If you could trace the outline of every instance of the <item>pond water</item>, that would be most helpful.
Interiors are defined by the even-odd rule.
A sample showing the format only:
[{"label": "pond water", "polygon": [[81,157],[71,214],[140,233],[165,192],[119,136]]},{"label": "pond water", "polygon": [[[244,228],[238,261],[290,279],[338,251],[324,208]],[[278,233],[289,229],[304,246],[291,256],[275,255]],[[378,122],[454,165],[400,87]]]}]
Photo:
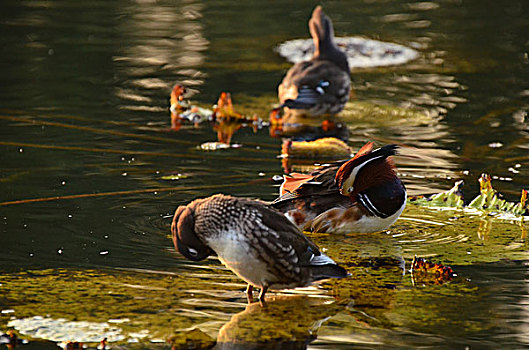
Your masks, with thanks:
[{"label": "pond water", "polygon": [[[307,1],[276,2],[254,1],[4,1],[0,3],[1,52],[0,67],[0,209],[2,252],[0,259],[0,332],[14,329],[20,338],[31,341],[20,348],[53,349],[60,340],[83,341],[93,348],[106,336],[111,345],[138,348],[202,347],[237,348],[276,346],[295,348],[521,348],[529,346],[529,324],[527,223],[447,210],[441,211],[409,204],[401,219],[387,231],[375,234],[309,235],[353,276],[304,289],[271,293],[265,310],[258,303],[247,306],[243,282],[213,258],[195,264],[187,261],[173,249],[169,228],[176,206],[219,192],[270,200],[276,197],[279,186],[271,177],[283,174],[280,138],[270,136],[268,128],[240,128],[231,139],[241,147],[207,152],[197,146],[217,140],[217,132],[205,123],[170,131],[169,94],[175,82],[186,84],[192,102],[210,109],[222,91],[230,91],[236,111],[266,119],[276,100],[276,87],[291,64],[274,50],[285,41],[308,37],[307,21],[315,3]],[[348,130],[348,144],[356,150],[371,139],[378,145],[396,143],[402,146],[395,162],[411,196],[448,190],[456,180],[463,179],[466,201],[478,195],[480,173],[491,174],[494,188],[512,202],[519,200],[522,188],[529,188],[529,37],[529,5],[525,0],[499,1],[460,0],[418,1],[358,0],[323,3],[324,10],[334,21],[336,36],[357,36],[405,45],[419,51],[419,58],[403,65],[352,70],[354,96],[342,114]],[[415,280],[408,270],[415,255],[452,267],[458,276],[451,281]]]}]

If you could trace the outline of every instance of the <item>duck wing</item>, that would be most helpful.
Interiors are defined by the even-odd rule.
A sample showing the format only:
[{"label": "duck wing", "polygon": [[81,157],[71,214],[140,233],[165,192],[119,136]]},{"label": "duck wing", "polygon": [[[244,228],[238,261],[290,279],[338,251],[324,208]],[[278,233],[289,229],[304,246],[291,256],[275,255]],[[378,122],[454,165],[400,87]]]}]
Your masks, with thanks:
[{"label": "duck wing", "polygon": [[344,71],[330,61],[316,59],[310,61],[298,63],[290,69],[280,85],[278,90],[279,100],[283,107],[288,107],[294,109],[309,109],[317,105],[325,104],[334,105],[342,105],[347,101],[350,93],[350,78],[349,73]]}]

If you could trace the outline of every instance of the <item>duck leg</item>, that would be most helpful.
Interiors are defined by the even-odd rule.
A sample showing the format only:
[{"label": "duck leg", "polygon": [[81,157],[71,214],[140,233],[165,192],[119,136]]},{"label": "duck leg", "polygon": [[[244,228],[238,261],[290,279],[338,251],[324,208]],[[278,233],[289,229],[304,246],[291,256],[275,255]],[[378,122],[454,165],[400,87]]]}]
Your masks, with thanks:
[{"label": "duck leg", "polygon": [[248,284],[246,290],[247,297],[248,301],[248,303],[252,303],[253,301],[253,286],[250,284]]},{"label": "duck leg", "polygon": [[263,286],[261,289],[259,296],[259,301],[262,307],[265,303],[265,295],[268,289],[268,286]]}]

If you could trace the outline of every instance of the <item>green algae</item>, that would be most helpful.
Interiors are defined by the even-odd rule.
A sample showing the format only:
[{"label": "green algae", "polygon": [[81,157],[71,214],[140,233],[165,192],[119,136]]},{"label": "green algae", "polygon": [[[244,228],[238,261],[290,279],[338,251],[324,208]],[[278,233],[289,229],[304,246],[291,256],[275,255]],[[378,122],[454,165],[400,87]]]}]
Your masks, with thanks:
[{"label": "green algae", "polygon": [[450,190],[434,194],[428,197],[420,196],[412,197],[409,201],[414,204],[433,208],[437,207],[441,207],[457,209],[463,209],[464,205],[464,201],[461,192],[461,188],[463,184],[462,180],[456,182],[454,186]]},{"label": "green algae", "polygon": [[[494,327],[494,320],[487,321],[488,310],[479,310],[478,305],[483,305],[483,299],[487,297],[480,292],[479,288],[464,280],[459,281],[441,286],[431,285],[414,288],[409,285],[403,286],[401,291],[395,294],[392,310],[386,315],[396,329],[405,328],[424,333],[435,333],[436,329],[441,329],[448,334],[454,336],[487,330]],[[463,318],[458,317],[463,309],[474,317]]]},{"label": "green algae", "polygon": [[[418,108],[406,108],[388,104],[360,100],[353,97],[346,105],[344,110],[337,117],[338,119],[353,125],[360,123],[367,123],[370,125],[383,125],[388,126],[403,125],[407,126],[422,125],[428,125],[435,119],[435,115],[426,110]],[[278,106],[279,104],[276,94],[265,94],[257,96],[248,95],[243,93],[232,94],[233,98],[233,104],[237,111],[248,118],[256,115],[264,120],[268,120],[269,114],[273,108]],[[201,102],[200,106],[206,108],[211,108],[213,101],[210,106]]]},{"label": "green algae", "polygon": [[180,174],[169,174],[171,175],[166,175],[159,177],[163,180],[167,180],[171,181],[183,179],[187,178],[188,176]]},{"label": "green algae", "polygon": [[491,186],[491,177],[487,174],[482,174],[479,180],[480,186],[480,194],[469,203],[467,207],[485,211],[497,211],[518,216],[529,214],[529,208],[527,205],[527,190],[522,190],[521,198],[519,203],[509,202],[501,198],[499,193]]},{"label": "green algae", "polygon": [[404,258],[411,261],[414,255],[422,257],[436,257],[437,261],[447,265],[463,265],[486,262],[494,262],[504,259],[521,260],[529,258],[528,246],[526,238],[528,225],[524,221],[514,220],[499,220],[491,216],[475,214],[460,210],[443,208],[433,209],[410,205],[404,212],[402,217],[390,230],[398,245],[402,247],[402,251]]},{"label": "green algae", "polygon": [[360,101],[354,99],[347,103],[345,109],[341,112],[340,117],[342,120],[358,127],[359,124],[365,123],[371,126],[399,126],[397,125],[409,126],[426,125],[430,124],[435,120],[434,116],[430,112],[426,110],[406,108],[387,104],[376,103],[368,101]]},{"label": "green algae", "polygon": [[201,316],[186,314],[181,301],[190,297],[188,291],[200,284],[201,277],[168,273],[149,273],[113,271],[58,269],[38,270],[1,275],[3,303],[16,311],[10,314],[1,314],[0,322],[5,325],[11,317],[22,319],[38,315],[45,316],[52,319],[65,319],[71,321],[83,321],[97,323],[105,322],[119,326],[125,339],[130,340],[143,334],[144,338],[138,340],[146,342],[159,339],[164,342],[169,336],[174,336],[175,330],[192,327]]},{"label": "green algae", "polygon": [[204,332],[197,328],[193,328],[188,331],[183,331],[172,335],[168,337],[167,342],[171,344],[171,348],[176,350],[179,349],[210,349],[216,344],[215,340]]}]

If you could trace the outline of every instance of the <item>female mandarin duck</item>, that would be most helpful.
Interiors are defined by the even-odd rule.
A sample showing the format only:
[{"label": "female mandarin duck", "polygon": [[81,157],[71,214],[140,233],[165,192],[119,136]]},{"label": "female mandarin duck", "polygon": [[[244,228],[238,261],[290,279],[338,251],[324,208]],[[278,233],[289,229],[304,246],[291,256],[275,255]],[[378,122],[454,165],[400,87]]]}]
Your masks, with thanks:
[{"label": "female mandarin duck", "polygon": [[372,151],[372,143],[368,143],[351,159],[347,161],[342,161],[323,166],[308,175],[294,173],[286,177],[281,189],[281,196],[270,204],[285,214],[288,219],[304,230],[320,232],[348,233],[353,232],[366,233],[384,230],[394,223],[401,214],[406,204],[406,189],[397,175],[393,161],[390,157],[396,153],[397,145],[389,145]]},{"label": "female mandarin duck", "polygon": [[350,91],[350,72],[347,58],[343,51],[338,48],[334,41],[333,26],[331,21],[323,12],[321,6],[317,6],[314,10],[309,23],[310,32],[314,42],[315,50],[311,60],[297,63],[289,70],[278,88],[278,95],[281,105],[285,110],[285,115],[292,115],[311,117],[339,113],[344,107],[349,97]]},{"label": "female mandarin duck", "polygon": [[315,281],[328,278],[342,278],[347,276],[347,272],[328,257],[320,252],[317,246],[304,235],[283,214],[259,201],[218,194],[207,198],[195,200],[187,205],[178,207],[175,213],[171,228],[175,248],[188,259],[195,261],[203,260],[210,255],[216,254],[222,263],[248,283],[247,294],[251,303],[253,286],[261,288],[259,299],[263,303],[267,289],[280,289],[306,286]]}]

